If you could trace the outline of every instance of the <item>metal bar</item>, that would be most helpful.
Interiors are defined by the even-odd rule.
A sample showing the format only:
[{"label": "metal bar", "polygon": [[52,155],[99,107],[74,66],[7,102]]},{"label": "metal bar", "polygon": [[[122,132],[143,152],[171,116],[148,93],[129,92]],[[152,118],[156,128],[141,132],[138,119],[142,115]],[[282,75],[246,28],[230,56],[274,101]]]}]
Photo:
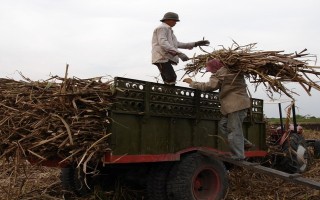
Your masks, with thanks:
[{"label": "metal bar", "polygon": [[200,116],[200,104],[201,92],[198,90],[196,90],[195,93],[195,111],[196,109],[195,113],[196,119],[199,120]]},{"label": "metal bar", "polygon": [[149,104],[150,98],[150,83],[148,82],[146,82],[145,87],[145,93],[144,102],[145,100],[144,105],[144,111],[147,116],[151,115],[150,114],[150,106],[149,108],[150,102]]},{"label": "metal bar", "polygon": [[214,152],[204,151],[206,152],[201,152],[209,156],[213,156],[218,159],[222,161],[226,162],[242,167],[256,171],[269,175],[277,177],[287,181],[303,185],[308,186],[315,189],[320,190],[320,182],[317,182],[313,180],[305,178],[300,174],[291,174],[274,169],[263,166],[262,167],[259,163],[255,163],[244,161],[238,161],[230,158],[225,155],[221,155]]},{"label": "metal bar", "polygon": [[293,121],[294,129],[294,133],[297,133],[297,123],[296,116],[295,107],[295,103],[292,104],[292,109]]},{"label": "metal bar", "polygon": [[282,116],[282,112],[281,103],[278,103],[279,110],[280,120],[281,133],[284,133],[283,121]]}]

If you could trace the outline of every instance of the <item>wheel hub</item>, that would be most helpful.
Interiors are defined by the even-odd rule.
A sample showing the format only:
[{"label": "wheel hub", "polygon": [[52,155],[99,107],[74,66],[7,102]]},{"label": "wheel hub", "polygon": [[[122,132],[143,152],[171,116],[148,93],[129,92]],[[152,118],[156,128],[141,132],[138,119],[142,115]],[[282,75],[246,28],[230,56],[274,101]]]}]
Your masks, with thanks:
[{"label": "wheel hub", "polygon": [[202,170],[198,173],[193,181],[193,193],[195,197],[195,199],[205,199],[212,200],[215,198],[211,195],[214,194],[219,190],[220,190],[220,184],[216,175],[214,171],[210,169],[205,169],[203,170]]}]

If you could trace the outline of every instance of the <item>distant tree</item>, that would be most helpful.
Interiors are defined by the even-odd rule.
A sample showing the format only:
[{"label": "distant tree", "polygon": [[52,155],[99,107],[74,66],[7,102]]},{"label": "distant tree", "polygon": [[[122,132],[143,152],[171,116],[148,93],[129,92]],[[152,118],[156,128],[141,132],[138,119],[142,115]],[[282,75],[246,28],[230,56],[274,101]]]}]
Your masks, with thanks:
[{"label": "distant tree", "polygon": [[306,117],[298,114],[297,116],[296,114],[296,119],[305,119]]}]

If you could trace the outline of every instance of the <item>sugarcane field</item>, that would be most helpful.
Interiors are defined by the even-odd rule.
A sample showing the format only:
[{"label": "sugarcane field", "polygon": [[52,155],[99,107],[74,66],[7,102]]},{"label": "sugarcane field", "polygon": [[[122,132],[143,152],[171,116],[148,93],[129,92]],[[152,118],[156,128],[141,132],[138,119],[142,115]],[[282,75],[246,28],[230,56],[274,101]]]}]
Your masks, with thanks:
[{"label": "sugarcane field", "polygon": [[[66,66],[63,78],[54,74],[46,80],[32,80],[20,72],[20,79],[0,78],[0,199],[8,200],[15,199],[108,199],[112,200],[143,199],[178,199],[175,194],[182,195],[187,187],[193,187],[194,199],[223,199],[227,200],[250,199],[320,199],[320,119],[315,117],[308,121],[295,114],[295,93],[285,87],[285,82],[291,82],[301,86],[307,96],[320,90],[318,83],[319,67],[311,65],[308,60],[317,58],[306,51],[285,54],[281,51],[255,51],[255,44],[239,45],[234,41],[231,47],[218,49],[211,52],[203,50],[201,54],[193,56],[184,68],[185,76],[193,77],[205,73],[204,66],[209,59],[218,59],[235,73],[244,75],[247,81],[258,87],[264,87],[271,99],[276,94],[286,95],[292,101],[282,116],[272,121],[263,114],[263,99],[252,99],[251,117],[247,118],[244,123],[245,135],[257,145],[246,151],[247,158],[243,161],[231,161],[223,152],[229,152],[227,143],[212,124],[217,124],[220,117],[217,100],[218,93],[210,92],[197,93],[197,90],[178,86],[170,86],[158,83],[119,77],[113,78],[103,76],[83,79],[69,76],[69,65]],[[207,132],[202,128],[215,129]],[[189,175],[199,170],[199,174]],[[187,142],[181,142],[182,136]]]}]

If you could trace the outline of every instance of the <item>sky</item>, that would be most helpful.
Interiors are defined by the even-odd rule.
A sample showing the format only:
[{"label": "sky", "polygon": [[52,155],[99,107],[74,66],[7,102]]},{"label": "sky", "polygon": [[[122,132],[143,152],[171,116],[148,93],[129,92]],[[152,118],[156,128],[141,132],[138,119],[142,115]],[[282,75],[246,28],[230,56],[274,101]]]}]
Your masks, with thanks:
[{"label": "sky", "polygon": [[[68,77],[89,78],[100,76],[114,77],[118,76],[154,82],[159,75],[158,69],[151,62],[151,39],[153,30],[160,24],[160,20],[167,11],[179,13],[180,21],[173,29],[179,41],[184,42],[194,42],[204,38],[210,41],[210,47],[205,47],[209,52],[221,46],[230,47],[234,41],[241,45],[256,43],[257,50],[283,50],[287,53],[298,52],[306,48],[310,54],[320,57],[320,0],[223,0],[133,0],[0,0],[0,78],[21,78],[18,72],[33,80],[46,80],[52,75],[64,76],[66,65],[69,65]],[[290,84],[288,87],[300,95],[295,96],[297,109],[296,113],[300,115],[308,115],[320,117],[320,110],[318,104],[320,97],[320,91],[312,90],[310,97],[298,84]],[[252,97],[264,99],[266,103],[271,102],[261,86],[257,91],[248,83]],[[265,104],[265,112],[268,117],[278,117],[278,104]],[[182,69],[186,63],[180,62],[176,67],[179,82],[176,85],[189,87],[180,80],[184,73]],[[197,48],[190,50],[180,50],[190,57],[204,53]],[[207,77],[195,77],[200,81],[206,81]],[[310,64],[320,66],[318,62]],[[289,99],[281,95],[284,100]],[[287,107],[285,102],[282,107]]]}]

